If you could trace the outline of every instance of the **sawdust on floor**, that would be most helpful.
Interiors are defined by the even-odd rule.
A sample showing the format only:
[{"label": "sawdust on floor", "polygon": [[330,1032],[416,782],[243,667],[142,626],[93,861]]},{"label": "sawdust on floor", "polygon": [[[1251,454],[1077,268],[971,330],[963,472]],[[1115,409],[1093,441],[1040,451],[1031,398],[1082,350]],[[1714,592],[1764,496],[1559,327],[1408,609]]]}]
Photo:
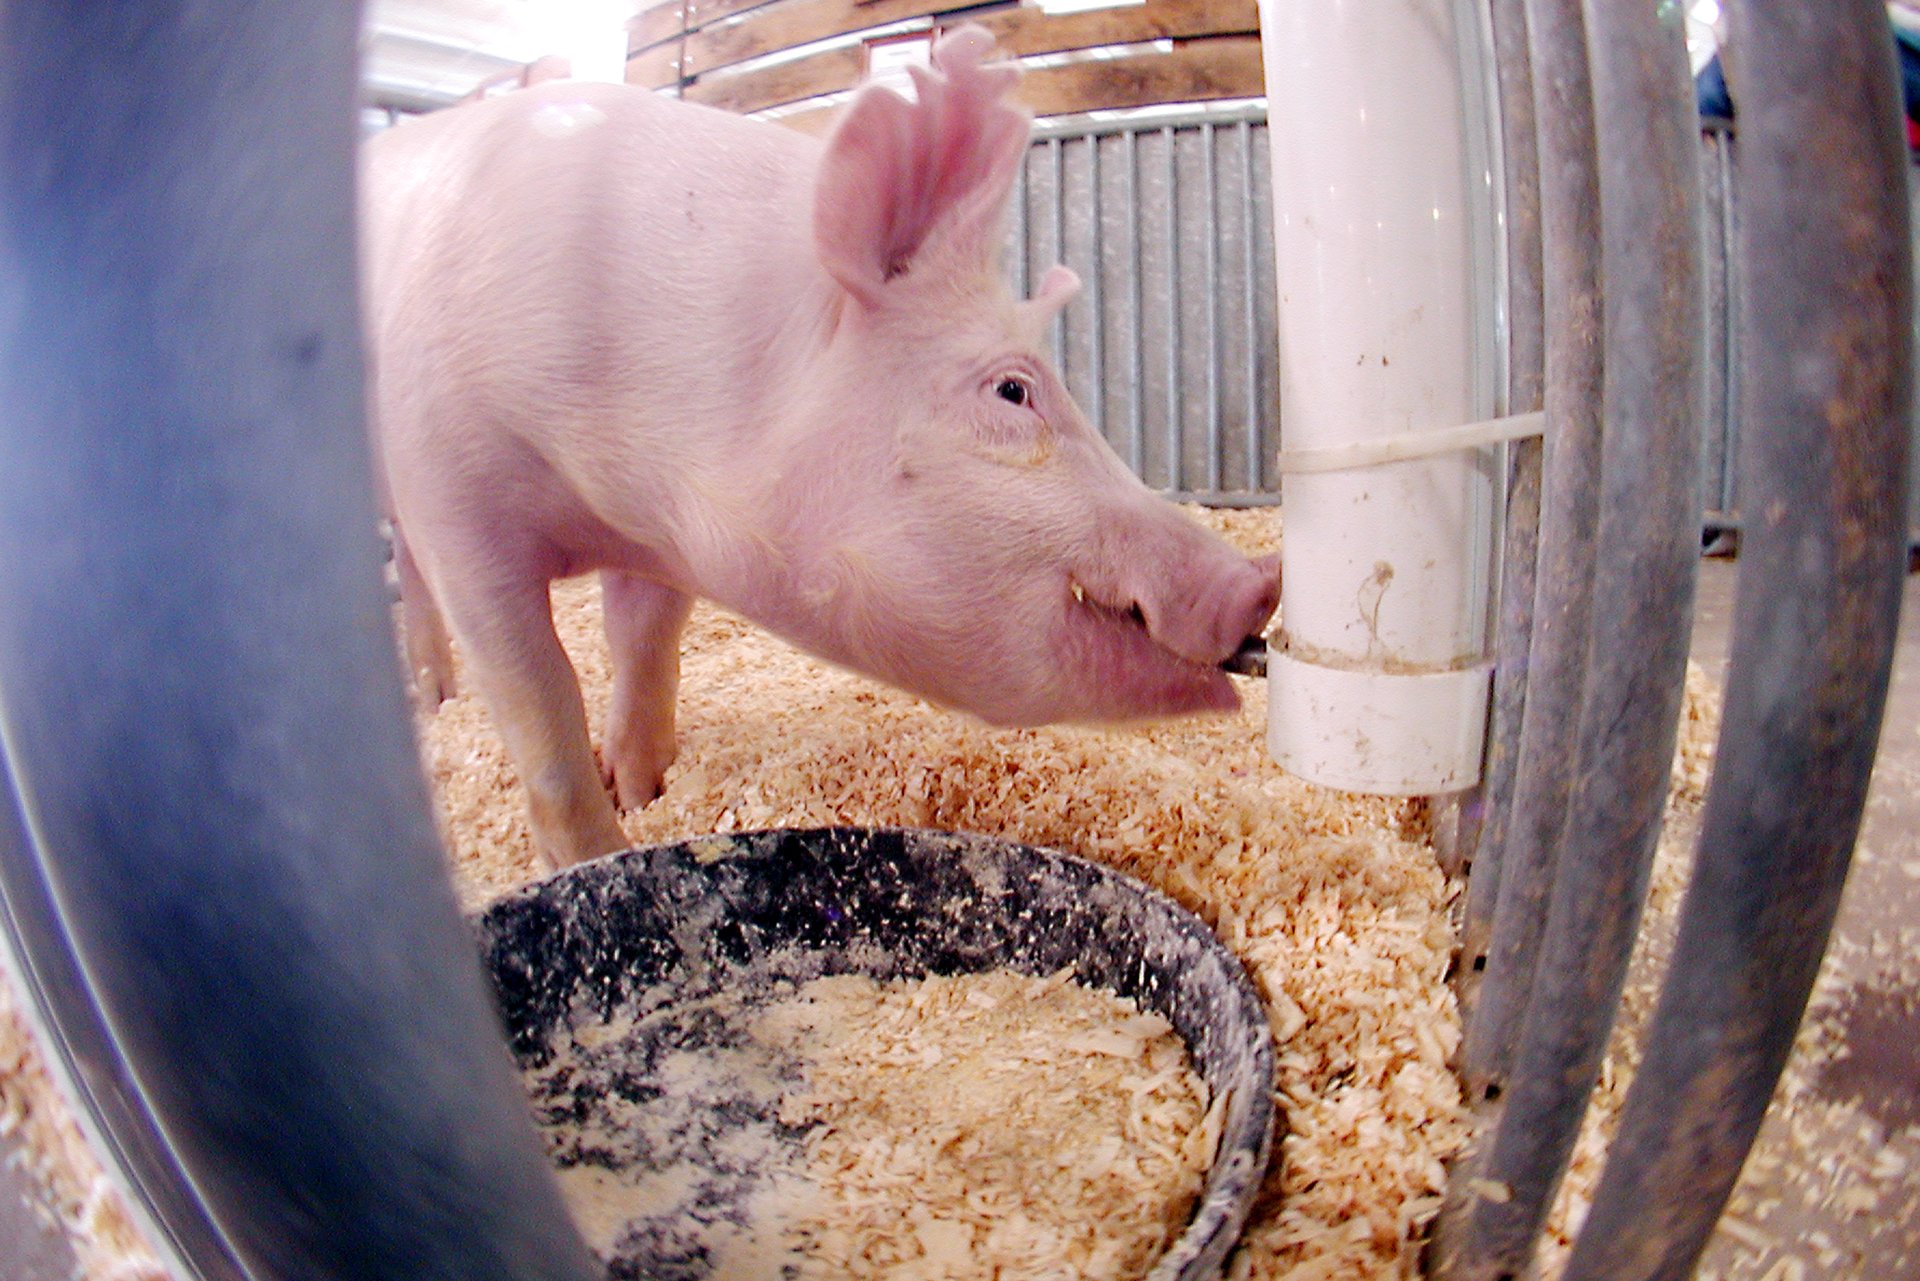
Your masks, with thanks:
[{"label": "sawdust on floor", "polygon": [[[1144,879],[1197,913],[1246,964],[1269,1009],[1277,1041],[1277,1096],[1287,1135],[1229,1273],[1234,1279],[1396,1278],[1414,1275],[1426,1225],[1439,1207],[1446,1160],[1464,1141],[1467,1121],[1449,1061],[1460,1039],[1459,1019],[1447,981],[1458,887],[1442,876],[1426,843],[1423,804],[1337,794],[1287,777],[1264,754],[1264,685],[1239,680],[1246,706],[1237,714],[1126,729],[1060,727],[1002,732],[811,660],[735,618],[701,605],[687,628],[680,705],[680,754],[660,801],[623,819],[636,845],[720,830],[831,824],[900,825],[970,830],[1078,853]],[[463,902],[473,908],[536,875],[519,790],[483,707],[465,695],[420,718],[423,746]],[[0,1031],[11,1058],[0,1072],[0,1113],[26,1131],[56,1212],[75,1237],[86,1277],[139,1276],[140,1254],[124,1211],[77,1140],[11,1008]],[[605,709],[608,666],[591,582],[556,584],[555,619],[579,671],[594,724]],[[1676,778],[1687,806],[1711,756],[1710,691],[1691,684]],[[1197,516],[1253,553],[1278,546],[1277,512],[1197,512]],[[1603,1090],[1589,1124],[1604,1125],[1618,1101]],[[1609,1091],[1622,1089],[1631,1064],[1609,1062]],[[1578,1160],[1567,1193],[1576,1217],[1583,1176]]]}]

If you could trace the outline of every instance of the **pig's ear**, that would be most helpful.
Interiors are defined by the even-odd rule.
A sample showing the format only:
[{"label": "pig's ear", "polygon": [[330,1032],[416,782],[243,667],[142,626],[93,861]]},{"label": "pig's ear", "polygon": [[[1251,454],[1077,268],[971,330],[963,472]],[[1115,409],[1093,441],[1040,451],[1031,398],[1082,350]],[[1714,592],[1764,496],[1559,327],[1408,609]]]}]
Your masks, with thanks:
[{"label": "pig's ear", "polygon": [[886,283],[905,272],[916,255],[938,236],[944,251],[990,266],[999,248],[1000,214],[1029,137],[1030,116],[1002,100],[1018,74],[1012,67],[982,65],[994,46],[990,35],[975,25],[942,36],[934,48],[932,72],[913,71],[919,100],[911,104],[888,90],[870,87],[859,94],[829,139],[816,182],[813,227],[818,254],[829,273],[852,293],[870,303],[879,301]]},{"label": "pig's ear", "polygon": [[1038,288],[1027,304],[1029,312],[1042,321],[1050,321],[1078,295],[1081,289],[1081,281],[1075,272],[1060,264],[1055,264],[1044,274]]}]

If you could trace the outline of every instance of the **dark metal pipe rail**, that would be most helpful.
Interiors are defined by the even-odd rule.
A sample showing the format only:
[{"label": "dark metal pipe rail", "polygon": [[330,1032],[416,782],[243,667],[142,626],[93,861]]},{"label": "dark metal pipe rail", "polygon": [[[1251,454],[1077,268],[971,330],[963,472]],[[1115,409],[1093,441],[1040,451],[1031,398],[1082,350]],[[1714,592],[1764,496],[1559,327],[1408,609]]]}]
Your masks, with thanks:
[{"label": "dark metal pipe rail", "polygon": [[1480,979],[1473,1001],[1461,1056],[1462,1072],[1475,1105],[1496,1105],[1531,988],[1557,850],[1568,806],[1584,667],[1588,658],[1600,497],[1603,378],[1599,181],[1584,22],[1579,0],[1528,0],[1527,25],[1540,144],[1546,432],[1537,578],[1530,639],[1521,652],[1502,651],[1497,663],[1527,671],[1527,694],[1517,746],[1510,816],[1474,858],[1463,931],[1464,969]]},{"label": "dark metal pipe rail", "polygon": [[[1593,569],[1593,606],[1573,754],[1540,764],[1565,770],[1570,781],[1539,952],[1497,1118],[1461,1177],[1450,1183],[1449,1218],[1439,1242],[1444,1274],[1455,1281],[1497,1281],[1518,1275],[1530,1258],[1568,1160],[1610,1032],[1637,926],[1664,805],[1682,695],[1698,548],[1697,495],[1701,398],[1698,352],[1703,325],[1695,126],[1679,8],[1595,5],[1586,14],[1600,179],[1600,218],[1606,359],[1598,523]],[[1542,34],[1568,35],[1543,17]]]},{"label": "dark metal pipe rail", "polygon": [[[1500,123],[1504,200],[1508,369],[1503,414],[1540,411],[1543,381],[1543,317],[1538,144],[1523,0],[1493,0],[1489,13]],[[1461,802],[1452,848],[1463,861],[1477,850],[1487,851],[1486,881],[1498,882],[1498,858],[1510,810],[1527,675],[1525,662],[1496,662],[1482,785]],[[1509,445],[1498,613],[1495,635],[1495,655],[1524,656],[1532,628],[1540,515],[1542,443],[1529,437]],[[1462,975],[1462,997],[1468,993],[1475,977],[1471,969]],[[1446,870],[1456,874],[1464,868],[1457,863]]]},{"label": "dark metal pipe rail", "polygon": [[21,976],[21,995],[30,1005],[28,1016],[51,1073],[64,1082],[79,1107],[83,1130],[103,1163],[119,1171],[132,1211],[161,1251],[176,1261],[189,1261],[191,1281],[245,1281],[245,1273],[184,1175],[128,1064],[116,1045],[112,1027],[92,991],[45,876],[33,854],[32,836],[10,778],[0,778],[0,947],[7,948]]},{"label": "dark metal pipe rail", "polygon": [[186,1275],[207,1280],[585,1281],[599,1271],[573,1231],[539,1147],[441,858],[409,723],[380,572],[358,353],[353,200],[355,5],[48,3],[0,5],[0,714],[0,883],[8,941],[22,950],[35,1009],[116,1159]]},{"label": "dark metal pipe rail", "polygon": [[1139,121],[1042,125],[1021,171],[1008,242],[1017,291],[1023,292],[1053,260],[1077,271],[1084,288],[1052,330],[1051,349],[1067,384],[1091,422],[1148,484],[1180,500],[1215,505],[1263,505],[1278,501],[1278,484],[1264,456],[1276,448],[1273,244],[1264,114],[1256,105]]},{"label": "dark metal pipe rail", "polygon": [[1847,0],[1826,6],[1751,5],[1735,10],[1741,59],[1741,255],[1747,280],[1741,487],[1747,510],[1722,739],[1673,958],[1597,1198],[1565,1274],[1569,1281],[1631,1281],[1688,1276],[1731,1191],[1785,1063],[1833,924],[1866,796],[1890,671],[1900,603],[1912,386],[1910,248],[1905,168],[1887,17],[1878,0]]},{"label": "dark metal pipe rail", "polygon": [[[1540,531],[1543,444],[1535,437],[1509,445],[1509,464],[1495,640],[1496,666],[1482,786],[1464,799],[1448,873],[1475,872],[1472,883],[1486,896],[1482,917],[1489,922],[1512,800],[1528,674],[1526,655],[1532,630]],[[1541,410],[1544,384],[1544,319],[1539,140],[1524,0],[1492,0],[1489,13],[1501,137],[1506,252],[1508,373],[1504,413]],[[1477,985],[1477,971],[1468,968],[1457,980],[1464,1003]]]}]

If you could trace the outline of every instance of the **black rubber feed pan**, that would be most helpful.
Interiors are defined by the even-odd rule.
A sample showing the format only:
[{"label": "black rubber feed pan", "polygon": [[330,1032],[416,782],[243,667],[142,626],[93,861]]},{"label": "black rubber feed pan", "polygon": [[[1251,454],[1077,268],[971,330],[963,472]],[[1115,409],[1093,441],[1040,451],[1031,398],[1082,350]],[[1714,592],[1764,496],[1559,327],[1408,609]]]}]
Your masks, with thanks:
[{"label": "black rubber feed pan", "polygon": [[[1240,964],[1199,920],[1147,886],[1085,860],[986,837],[890,829],[831,828],[710,836],[629,852],[575,867],[496,902],[478,920],[484,955],[516,1055],[542,1123],[577,1122],[588,1137],[561,1141],[552,1154],[563,1175],[673,1165],[676,1190],[652,1220],[621,1215],[610,1269],[614,1277],[700,1278],[741,1274],[739,1231],[766,1192],[765,1169],[747,1138],[799,1147],[805,1135],[772,1117],[776,1095],[749,1083],[668,1078],[689,1053],[725,1055],[741,1036],[740,1023],[717,1011],[754,1007],[822,975],[857,973],[883,979],[1004,969],[1045,977],[1071,965],[1079,982],[1112,990],[1169,1020],[1214,1095],[1229,1097],[1219,1150],[1188,1228],[1148,1274],[1156,1281],[1196,1281],[1217,1276],[1242,1227],[1271,1152],[1273,1051],[1266,1015]],[[602,1025],[622,1029],[572,1041],[556,1063],[555,1034]]]}]

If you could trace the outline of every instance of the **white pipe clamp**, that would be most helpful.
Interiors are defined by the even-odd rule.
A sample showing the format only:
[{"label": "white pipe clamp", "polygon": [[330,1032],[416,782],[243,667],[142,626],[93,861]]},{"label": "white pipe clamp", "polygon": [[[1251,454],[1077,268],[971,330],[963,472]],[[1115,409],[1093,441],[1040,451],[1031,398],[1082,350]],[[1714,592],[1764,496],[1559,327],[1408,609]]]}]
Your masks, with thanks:
[{"label": "white pipe clamp", "polygon": [[1479,663],[1452,670],[1410,672],[1346,669],[1305,662],[1276,646],[1270,654],[1268,750],[1275,761],[1290,773],[1330,788],[1384,795],[1426,795],[1463,790],[1478,782],[1491,687],[1492,663]]}]

